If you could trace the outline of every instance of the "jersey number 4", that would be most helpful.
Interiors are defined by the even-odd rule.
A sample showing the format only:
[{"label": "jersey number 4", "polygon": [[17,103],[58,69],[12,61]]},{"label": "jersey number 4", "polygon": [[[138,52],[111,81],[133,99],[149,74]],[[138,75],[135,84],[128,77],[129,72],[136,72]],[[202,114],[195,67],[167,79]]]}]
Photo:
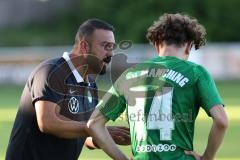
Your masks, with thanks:
[{"label": "jersey number 4", "polygon": [[[159,130],[160,132],[160,140],[164,141],[167,140],[172,140],[172,130],[174,130],[174,121],[172,117],[172,102],[173,88],[171,87],[163,87],[161,91],[157,91],[154,97],[153,98],[152,102],[147,119],[147,122],[142,121],[138,121],[136,125],[135,125],[137,133],[137,139],[140,141],[146,139],[146,132],[144,132],[145,126],[147,130]],[[136,102],[138,102],[136,105],[138,109],[143,107],[145,99],[143,98],[137,98]]]},{"label": "jersey number 4", "polygon": [[164,87],[163,86],[162,91],[157,91],[153,99],[150,110],[148,115],[147,122],[147,129],[152,130],[152,129],[156,129],[160,130],[160,140],[172,140],[172,131],[174,128],[174,121],[172,117],[172,100],[173,88],[171,87]]}]

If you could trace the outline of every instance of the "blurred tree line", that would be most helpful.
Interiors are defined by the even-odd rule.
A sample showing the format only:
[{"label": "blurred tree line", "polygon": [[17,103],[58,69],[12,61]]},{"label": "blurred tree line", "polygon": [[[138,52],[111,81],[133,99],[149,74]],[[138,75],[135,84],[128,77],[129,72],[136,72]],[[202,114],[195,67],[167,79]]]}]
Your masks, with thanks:
[{"label": "blurred tree line", "polygon": [[[0,29],[0,46],[7,46],[38,45],[66,45],[73,44],[75,34],[80,24],[84,21],[90,18],[99,18],[105,20],[110,23],[115,27],[115,35],[117,41],[126,40],[131,40],[135,43],[148,43],[145,37],[147,28],[151,25],[154,20],[157,20],[160,15],[166,12],[169,13],[177,13],[177,12],[189,14],[190,16],[195,17],[206,27],[208,41],[213,42],[235,42],[240,40],[240,8],[239,10],[240,0],[158,0],[140,0],[136,1],[124,0],[119,1],[109,0],[94,1],[92,0],[83,0],[79,1],[75,0],[72,7],[65,10],[60,10],[55,14],[55,18],[50,21],[29,23],[15,27],[13,26]],[[50,0],[44,3],[51,3],[51,0]]]}]

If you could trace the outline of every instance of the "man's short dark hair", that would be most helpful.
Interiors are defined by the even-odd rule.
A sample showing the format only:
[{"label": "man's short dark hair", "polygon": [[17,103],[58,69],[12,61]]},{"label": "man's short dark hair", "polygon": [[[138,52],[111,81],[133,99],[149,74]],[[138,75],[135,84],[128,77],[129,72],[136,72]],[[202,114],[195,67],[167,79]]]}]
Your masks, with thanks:
[{"label": "man's short dark hair", "polygon": [[80,38],[85,37],[89,37],[93,34],[94,30],[99,29],[107,30],[111,31],[115,31],[114,30],[113,26],[106,22],[102,20],[96,19],[90,19],[86,21],[81,24],[79,28],[75,38],[75,42],[78,42]]},{"label": "man's short dark hair", "polygon": [[173,45],[180,46],[187,42],[191,42],[195,45],[195,49],[198,49],[206,43],[206,37],[205,39],[206,33],[205,28],[200,24],[198,23],[197,19],[193,18],[191,18],[187,15],[183,15],[178,13],[176,14],[164,14],[148,28],[148,32],[146,36],[150,43],[155,44],[160,44],[164,42],[168,45],[175,44]]}]

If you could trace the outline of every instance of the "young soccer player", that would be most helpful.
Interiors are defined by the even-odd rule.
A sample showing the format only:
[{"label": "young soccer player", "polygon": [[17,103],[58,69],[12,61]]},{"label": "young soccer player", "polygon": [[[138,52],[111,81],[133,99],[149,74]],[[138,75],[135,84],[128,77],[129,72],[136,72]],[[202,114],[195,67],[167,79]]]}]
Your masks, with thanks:
[{"label": "young soccer player", "polygon": [[[223,139],[227,126],[227,117],[224,109],[223,104],[213,80],[207,71],[201,66],[188,61],[190,51],[193,46],[198,49],[205,44],[205,28],[195,19],[191,18],[187,15],[177,14],[164,14],[148,28],[147,39],[153,44],[156,49],[158,56],[153,58],[145,63],[137,65],[129,69],[119,78],[92,115],[88,123],[89,131],[91,135],[95,138],[99,146],[110,156],[114,159],[128,159],[116,146],[105,127],[105,123],[109,120],[115,120],[125,109],[126,111],[131,134],[133,159],[140,160],[190,160],[194,159],[213,160],[216,153]],[[195,120],[198,113],[201,106],[213,120],[212,127],[208,137],[208,143],[204,153],[200,155],[195,152],[193,146],[194,128]]]}]

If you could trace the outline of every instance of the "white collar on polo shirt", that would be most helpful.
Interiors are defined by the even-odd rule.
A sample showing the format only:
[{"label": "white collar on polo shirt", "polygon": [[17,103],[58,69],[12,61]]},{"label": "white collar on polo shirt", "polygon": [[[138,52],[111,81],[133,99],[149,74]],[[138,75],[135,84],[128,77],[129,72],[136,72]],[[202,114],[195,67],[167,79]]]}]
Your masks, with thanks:
[{"label": "white collar on polo shirt", "polygon": [[68,52],[64,52],[62,57],[66,60],[75,78],[78,83],[83,82],[84,82],[83,78],[82,77],[75,67],[74,66],[69,56],[71,54]]}]

